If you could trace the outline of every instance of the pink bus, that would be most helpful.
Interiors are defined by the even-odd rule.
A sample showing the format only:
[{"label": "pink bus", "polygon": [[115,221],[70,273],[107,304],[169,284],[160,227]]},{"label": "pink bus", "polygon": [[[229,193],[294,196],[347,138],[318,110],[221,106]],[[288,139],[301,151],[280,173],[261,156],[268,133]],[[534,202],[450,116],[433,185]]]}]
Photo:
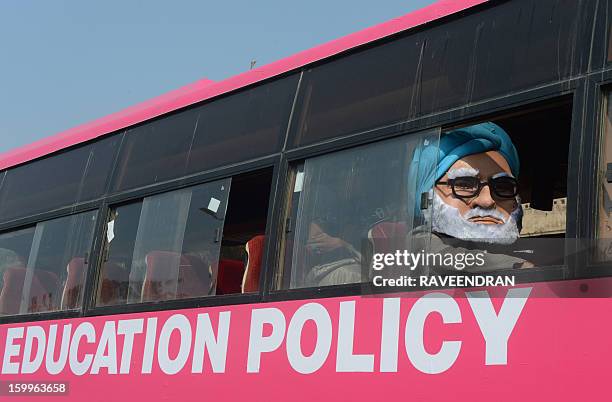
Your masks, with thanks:
[{"label": "pink bus", "polygon": [[608,400],[607,369],[612,350],[612,237],[612,1],[555,0],[441,0],[431,6],[217,83],[205,80],[0,156],[0,399],[92,401],[125,400],[348,401],[373,400]]}]

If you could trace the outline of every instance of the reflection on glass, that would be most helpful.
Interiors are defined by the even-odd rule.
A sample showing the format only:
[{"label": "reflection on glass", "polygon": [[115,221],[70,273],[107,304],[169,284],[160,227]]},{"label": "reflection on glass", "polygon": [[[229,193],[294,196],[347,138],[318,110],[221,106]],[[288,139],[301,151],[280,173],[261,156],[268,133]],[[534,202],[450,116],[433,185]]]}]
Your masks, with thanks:
[{"label": "reflection on glass", "polygon": [[7,221],[17,218],[71,205],[75,203],[95,199],[103,195],[107,178],[112,166],[116,149],[119,142],[119,136],[115,135],[104,139],[12,168],[8,170],[0,192],[0,221]]},{"label": "reflection on glass", "polygon": [[610,29],[609,37],[608,50],[608,59],[607,57],[608,62],[612,62],[612,29]]},{"label": "reflection on glass", "polygon": [[98,292],[98,305],[109,305],[190,298],[215,294],[221,236],[230,186],[230,178],[215,182],[148,197],[138,202],[116,207],[111,211],[106,230],[106,244]]},{"label": "reflection on glass", "polygon": [[0,314],[7,315],[35,313],[79,308],[82,304],[83,289],[89,263],[88,256],[92,243],[95,226],[96,211],[84,213],[42,222],[33,227],[0,235]]},{"label": "reflection on glass", "polygon": [[599,214],[598,245],[596,259],[603,262],[612,260],[612,104],[611,100],[612,96],[608,93],[606,111],[604,116],[602,142],[600,169],[599,176],[601,185],[599,193]]},{"label": "reflection on glass", "polygon": [[152,184],[208,170],[220,166],[266,156],[280,151],[286,129],[299,75],[295,74],[240,91],[140,125],[130,129],[126,133],[112,186],[116,190],[124,190]]},{"label": "reflection on glass", "polygon": [[295,222],[295,229],[290,231],[285,239],[284,275],[281,288],[295,288],[357,283],[361,281],[362,244],[370,238],[372,228],[383,222],[401,222],[411,227],[419,223],[415,221],[415,194],[414,181],[409,179],[407,173],[416,150],[427,144],[433,145],[437,139],[437,131],[423,134],[409,135],[398,139],[381,142],[306,160],[303,166],[297,167],[290,210],[291,222]]}]

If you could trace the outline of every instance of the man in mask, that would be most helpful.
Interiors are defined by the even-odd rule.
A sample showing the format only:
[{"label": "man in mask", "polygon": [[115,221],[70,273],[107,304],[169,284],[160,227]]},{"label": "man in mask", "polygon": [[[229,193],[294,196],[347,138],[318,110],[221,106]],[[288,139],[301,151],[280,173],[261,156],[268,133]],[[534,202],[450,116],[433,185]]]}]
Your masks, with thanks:
[{"label": "man in mask", "polygon": [[[417,184],[417,214],[422,214],[426,229],[415,232],[413,245],[425,247],[431,253],[469,253],[486,252],[485,266],[465,268],[469,272],[482,272],[507,268],[525,268],[534,266],[511,248],[518,238],[521,226],[522,212],[518,191],[519,158],[511,139],[502,128],[490,121],[454,130],[442,135],[437,146],[427,146],[415,156],[411,168],[411,182]],[[423,245],[424,238],[430,244]]]}]

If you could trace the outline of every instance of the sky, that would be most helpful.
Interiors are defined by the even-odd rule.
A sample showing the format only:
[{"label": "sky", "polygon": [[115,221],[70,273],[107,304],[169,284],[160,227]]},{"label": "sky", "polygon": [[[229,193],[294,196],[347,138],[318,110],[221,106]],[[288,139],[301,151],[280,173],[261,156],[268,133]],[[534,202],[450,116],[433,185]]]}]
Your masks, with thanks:
[{"label": "sky", "polygon": [[299,2],[283,0],[237,0],[233,1],[159,0],[0,0],[0,153],[4,152],[112,113],[203,78],[218,81],[249,69],[252,59],[260,66],[359,30],[388,20],[435,2],[431,0],[378,1],[366,0],[312,0]]}]

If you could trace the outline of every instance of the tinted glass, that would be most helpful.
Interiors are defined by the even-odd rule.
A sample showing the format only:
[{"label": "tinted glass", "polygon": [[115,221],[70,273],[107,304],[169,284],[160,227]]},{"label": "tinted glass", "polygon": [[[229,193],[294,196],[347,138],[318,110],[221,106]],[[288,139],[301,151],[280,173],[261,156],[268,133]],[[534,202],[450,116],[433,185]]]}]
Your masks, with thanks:
[{"label": "tinted glass", "polygon": [[5,314],[21,314],[73,309],[79,308],[82,303],[83,288],[89,264],[89,255],[94,235],[96,211],[84,213],[42,222],[31,228],[0,235],[2,290],[0,294],[0,313]]},{"label": "tinted glass", "polygon": [[[27,263],[35,230],[35,226],[25,229],[11,232],[0,235],[0,315],[9,315],[18,314],[20,310]],[[52,291],[56,292],[57,288]]]},{"label": "tinted glass", "polygon": [[0,220],[4,221],[47,211],[100,197],[104,194],[106,181],[110,172],[119,140],[115,135],[108,138],[58,154],[22,165],[8,170],[7,174],[2,187],[0,203]]},{"label": "tinted glass", "polygon": [[127,130],[121,152],[121,157],[118,163],[114,183],[114,189],[119,190],[129,189],[158,182],[185,175],[188,154],[199,118],[197,110],[192,109],[184,111],[152,121],[131,129]]},{"label": "tinted glass", "polygon": [[217,278],[217,267],[228,195],[230,190],[230,178],[189,188],[147,197],[138,202],[116,207],[112,210],[107,224],[105,249],[98,291],[98,305],[108,305],[166,300],[213,295]]},{"label": "tinted glass", "polygon": [[418,159],[419,151],[423,146],[436,144],[437,130],[420,134],[414,134],[395,139],[309,159],[296,172],[292,192],[288,232],[285,238],[285,260],[280,284],[282,288],[312,287],[362,282],[361,265],[364,260],[364,244],[369,244],[371,231],[382,222],[410,230],[418,224],[415,213],[417,192],[416,179],[408,174],[412,162]]},{"label": "tinted glass", "polygon": [[298,77],[296,75],[260,85],[220,99],[143,124],[127,131],[112,186],[116,190],[123,190],[143,186],[226,165],[272,154],[280,151],[282,145],[297,84]]},{"label": "tinted glass", "polygon": [[297,86],[298,75],[288,77],[267,83],[214,101],[199,108],[199,121],[188,163],[188,172],[193,173],[232,163],[239,162],[272,154],[280,151],[284,140],[289,117]]},{"label": "tinted glass", "polygon": [[564,2],[562,7],[554,0],[533,0],[501,3],[482,11],[473,12],[460,18],[430,27],[423,31],[409,34],[390,43],[382,43],[373,48],[357,52],[305,71],[292,126],[292,146],[305,145],[328,139],[379,127],[541,84],[557,81],[578,73],[585,68],[588,48],[578,44],[589,42],[592,28],[592,17],[581,16],[592,6],[582,2]]},{"label": "tinted glass", "polygon": [[598,247],[596,259],[602,261],[612,261],[612,95],[608,94],[604,115],[604,119],[600,161],[599,180],[600,185],[599,192],[599,210]]},{"label": "tinted glass", "polygon": [[121,132],[112,135],[95,143],[86,166],[85,175],[79,194],[79,201],[91,200],[100,196],[106,192],[110,178],[116,159],[120,144],[124,134],[125,133]]},{"label": "tinted glass", "polygon": [[608,39],[607,62],[610,63],[612,62],[612,26],[610,26],[610,22],[612,19],[612,8],[608,7],[608,16],[607,20],[608,22],[607,26],[608,30]]},{"label": "tinted glass", "polygon": [[413,85],[416,73],[421,47],[418,40],[402,40],[378,46],[305,71],[294,121],[292,128],[294,145],[302,145],[312,143],[327,138],[364,130],[407,118],[412,108],[416,107],[413,96]]}]

